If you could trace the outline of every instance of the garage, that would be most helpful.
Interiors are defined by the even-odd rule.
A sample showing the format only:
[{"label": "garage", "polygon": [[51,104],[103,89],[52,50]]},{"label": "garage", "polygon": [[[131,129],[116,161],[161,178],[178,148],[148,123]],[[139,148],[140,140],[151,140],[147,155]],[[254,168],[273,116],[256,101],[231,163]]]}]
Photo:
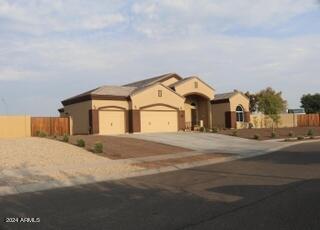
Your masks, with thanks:
[{"label": "garage", "polygon": [[178,126],[177,122],[178,118],[177,111],[173,110],[158,111],[154,110],[145,110],[141,111],[141,132],[147,133],[156,132],[177,132],[178,130]]},{"label": "garage", "polygon": [[101,110],[103,111],[99,111],[99,134],[102,135],[108,135],[121,134],[125,133],[125,112],[121,110]]}]

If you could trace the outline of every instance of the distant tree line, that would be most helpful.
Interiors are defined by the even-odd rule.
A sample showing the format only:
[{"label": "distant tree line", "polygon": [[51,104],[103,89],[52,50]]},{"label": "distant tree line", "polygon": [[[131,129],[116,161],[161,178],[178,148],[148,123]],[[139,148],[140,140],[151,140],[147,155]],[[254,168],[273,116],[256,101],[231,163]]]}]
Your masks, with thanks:
[{"label": "distant tree line", "polygon": [[301,99],[301,108],[304,108],[306,113],[310,114],[311,113],[320,113],[320,93],[315,93],[317,94],[307,94],[302,96]]}]

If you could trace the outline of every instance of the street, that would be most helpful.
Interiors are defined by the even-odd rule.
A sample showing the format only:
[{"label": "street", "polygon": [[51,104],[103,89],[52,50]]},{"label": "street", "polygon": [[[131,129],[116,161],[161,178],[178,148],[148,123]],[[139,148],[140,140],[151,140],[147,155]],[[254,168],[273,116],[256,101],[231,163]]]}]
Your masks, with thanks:
[{"label": "street", "polygon": [[[161,229],[165,230],[178,229],[231,229],[299,230],[320,229],[320,142],[314,142],[294,146],[274,153],[241,160],[172,172],[108,182],[30,193],[0,197],[0,215],[2,219],[0,229],[95,229]],[[16,218],[40,218],[40,223],[4,223],[5,218]]]}]

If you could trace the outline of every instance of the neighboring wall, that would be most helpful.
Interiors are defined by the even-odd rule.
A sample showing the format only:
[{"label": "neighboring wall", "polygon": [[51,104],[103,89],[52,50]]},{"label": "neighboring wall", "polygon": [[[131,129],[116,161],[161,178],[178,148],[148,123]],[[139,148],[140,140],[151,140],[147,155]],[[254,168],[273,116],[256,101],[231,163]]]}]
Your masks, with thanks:
[{"label": "neighboring wall", "polygon": [[[251,114],[251,123],[253,124],[254,128],[272,128],[272,120],[268,117],[262,114]],[[275,124],[275,127],[279,128],[283,128],[287,127],[289,128],[293,127],[297,127],[297,116],[299,115],[291,114],[280,114],[280,120],[278,124]]]},{"label": "neighboring wall", "polygon": [[31,135],[31,120],[30,116],[0,116],[0,138],[7,138],[26,137],[30,137]]}]

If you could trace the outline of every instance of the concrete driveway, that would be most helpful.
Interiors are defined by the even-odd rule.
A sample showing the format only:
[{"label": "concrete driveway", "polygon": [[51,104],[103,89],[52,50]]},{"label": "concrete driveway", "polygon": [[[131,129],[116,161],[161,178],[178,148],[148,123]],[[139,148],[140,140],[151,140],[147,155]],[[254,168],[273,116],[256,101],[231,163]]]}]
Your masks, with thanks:
[{"label": "concrete driveway", "polygon": [[241,138],[218,134],[206,133],[186,133],[181,132],[177,133],[161,133],[139,134],[130,135],[129,137],[146,140],[162,143],[170,145],[177,146],[190,149],[197,151],[205,152],[212,153],[210,152],[221,153],[229,153],[238,154],[242,156],[252,156],[256,155],[263,154],[270,151],[279,149],[290,145],[289,143],[270,141],[258,141],[245,139]]}]

